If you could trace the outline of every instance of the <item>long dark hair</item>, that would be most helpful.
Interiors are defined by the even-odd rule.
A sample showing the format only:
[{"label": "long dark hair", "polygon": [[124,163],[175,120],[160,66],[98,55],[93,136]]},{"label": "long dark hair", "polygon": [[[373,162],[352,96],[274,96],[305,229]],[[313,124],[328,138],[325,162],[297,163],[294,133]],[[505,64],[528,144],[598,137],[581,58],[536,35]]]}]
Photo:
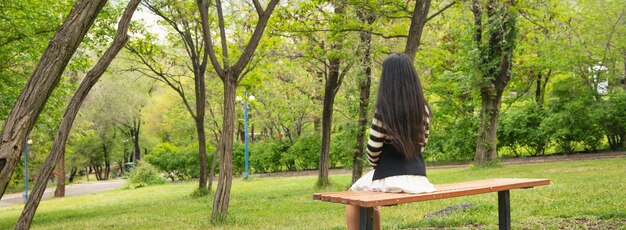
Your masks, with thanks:
[{"label": "long dark hair", "polygon": [[406,159],[411,159],[421,153],[421,147],[425,144],[427,119],[429,119],[430,109],[422,91],[422,87],[415,69],[410,58],[404,54],[393,54],[386,58],[383,63],[377,99],[375,107],[376,111],[380,117],[390,141],[396,149],[404,154]]}]

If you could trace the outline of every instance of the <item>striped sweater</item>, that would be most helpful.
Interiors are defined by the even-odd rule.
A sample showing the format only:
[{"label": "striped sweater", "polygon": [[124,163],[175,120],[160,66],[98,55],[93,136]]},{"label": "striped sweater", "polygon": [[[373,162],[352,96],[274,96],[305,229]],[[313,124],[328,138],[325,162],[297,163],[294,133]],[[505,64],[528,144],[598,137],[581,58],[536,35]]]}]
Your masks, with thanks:
[{"label": "striped sweater", "polygon": [[[376,167],[379,161],[381,153],[382,153],[384,144],[389,144],[391,137],[386,134],[385,125],[381,121],[380,113],[375,113],[371,125],[369,139],[367,143],[367,158],[369,162],[372,166]],[[420,153],[424,151],[425,146],[428,139],[429,132],[430,112],[427,106],[426,111],[427,115],[425,125],[425,143],[420,143],[421,147]]]}]

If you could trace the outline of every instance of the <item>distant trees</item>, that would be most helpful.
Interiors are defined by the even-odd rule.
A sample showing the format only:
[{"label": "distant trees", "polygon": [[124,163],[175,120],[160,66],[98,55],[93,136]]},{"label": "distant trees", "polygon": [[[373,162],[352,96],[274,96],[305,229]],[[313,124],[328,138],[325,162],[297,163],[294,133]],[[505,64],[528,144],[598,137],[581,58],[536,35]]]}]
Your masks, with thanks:
[{"label": "distant trees", "polygon": [[[198,10],[190,2],[162,1],[146,1],[142,4],[159,18],[164,21],[174,36],[170,38],[169,45],[173,50],[184,49],[184,54],[180,50],[166,52],[162,44],[157,44],[152,34],[147,33],[145,38],[138,39],[126,47],[136,57],[138,65],[134,65],[130,69],[164,84],[175,91],[179,96],[195,123],[198,145],[198,160],[200,169],[199,180],[199,190],[206,190],[208,173],[205,124],[206,96],[205,76],[207,71],[208,51],[201,45],[206,42],[203,37],[199,14]],[[185,80],[191,80],[193,84],[193,97],[187,94]],[[191,71],[192,78],[187,71]]]}]

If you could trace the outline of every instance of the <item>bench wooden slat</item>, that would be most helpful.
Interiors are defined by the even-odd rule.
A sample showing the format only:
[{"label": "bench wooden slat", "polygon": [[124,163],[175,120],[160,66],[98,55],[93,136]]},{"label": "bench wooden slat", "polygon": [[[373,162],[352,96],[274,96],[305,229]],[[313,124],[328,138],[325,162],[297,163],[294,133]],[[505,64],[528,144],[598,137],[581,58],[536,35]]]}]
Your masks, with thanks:
[{"label": "bench wooden slat", "polygon": [[362,192],[354,192],[350,191],[323,193],[317,193],[313,195],[313,199],[318,200],[359,206],[364,207],[372,207],[422,201],[441,199],[472,195],[516,189],[534,187],[536,186],[549,185],[550,181],[546,179],[519,179],[511,178],[501,179],[493,179],[447,184],[435,185],[437,191],[430,193],[411,194],[403,193]]}]

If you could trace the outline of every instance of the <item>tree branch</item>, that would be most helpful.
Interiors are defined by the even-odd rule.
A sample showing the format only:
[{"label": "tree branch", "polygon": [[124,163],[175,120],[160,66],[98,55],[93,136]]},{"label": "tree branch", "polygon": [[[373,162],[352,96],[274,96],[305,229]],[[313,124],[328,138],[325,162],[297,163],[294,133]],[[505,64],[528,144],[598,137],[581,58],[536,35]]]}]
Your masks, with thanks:
[{"label": "tree branch", "polygon": [[426,19],[426,22],[430,21],[430,20],[439,15],[449,8],[455,4],[456,4],[457,1],[455,0],[454,1],[445,6],[441,9],[430,16]]},{"label": "tree branch", "polygon": [[260,18],[264,13],[264,11],[258,0],[253,0],[253,3],[256,10]]},{"label": "tree branch", "polygon": [[211,36],[210,32],[210,28],[208,20],[208,4],[207,0],[197,0],[197,5],[199,9],[200,13],[204,42],[204,47],[210,58],[211,63],[213,66],[216,72],[221,79],[224,80],[225,72],[221,65],[217,59],[213,45]]},{"label": "tree branch", "polygon": [[224,20],[222,7],[221,0],[216,0],[216,5],[218,16],[218,20],[220,33],[220,37],[222,49],[222,56],[224,68],[228,69],[230,66],[228,59],[228,47],[226,37]]},{"label": "tree branch", "polygon": [[235,75],[239,74],[248,63],[252,57],[258,45],[264,31],[266,27],[268,21],[273,11],[279,0],[270,0],[265,13],[260,17],[257,23],[253,33],[250,39],[238,61],[236,63],[232,68]]}]

